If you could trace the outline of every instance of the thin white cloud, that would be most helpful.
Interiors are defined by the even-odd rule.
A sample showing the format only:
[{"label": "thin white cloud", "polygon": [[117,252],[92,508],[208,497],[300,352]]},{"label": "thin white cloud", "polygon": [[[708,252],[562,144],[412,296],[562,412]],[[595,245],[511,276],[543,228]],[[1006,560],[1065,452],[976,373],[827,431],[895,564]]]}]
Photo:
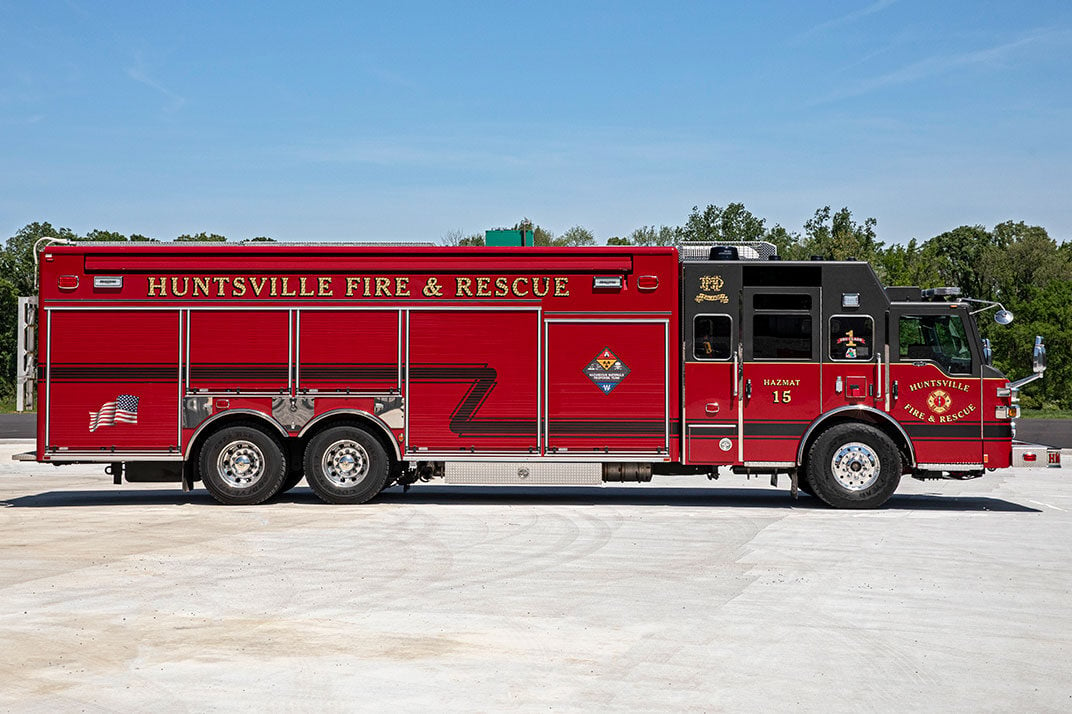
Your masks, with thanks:
[{"label": "thin white cloud", "polygon": [[593,135],[586,134],[568,139],[519,141],[492,137],[492,130],[487,130],[477,145],[448,137],[384,137],[373,140],[356,140],[331,143],[316,143],[280,149],[284,153],[303,163],[361,164],[485,171],[555,169],[584,165],[629,162],[698,162],[726,155],[736,150],[732,143],[717,143],[702,139],[673,141],[627,136],[605,127]]},{"label": "thin white cloud", "polygon": [[1007,59],[1017,51],[1051,40],[1068,38],[1069,32],[1042,28],[1017,39],[974,51],[928,57],[884,74],[858,81],[835,90],[813,102],[812,106],[866,94],[889,86],[902,85],[977,65],[998,63]]},{"label": "thin white cloud", "polygon": [[830,20],[815,25],[798,35],[797,40],[801,40],[832,29],[853,23],[863,18],[879,12],[894,4],[897,0],[879,0],[867,6]]},{"label": "thin white cloud", "polygon": [[150,75],[140,55],[136,55],[134,66],[126,68],[125,72],[129,78],[158,92],[169,100],[167,110],[174,113],[186,103],[185,98],[166,87]]}]

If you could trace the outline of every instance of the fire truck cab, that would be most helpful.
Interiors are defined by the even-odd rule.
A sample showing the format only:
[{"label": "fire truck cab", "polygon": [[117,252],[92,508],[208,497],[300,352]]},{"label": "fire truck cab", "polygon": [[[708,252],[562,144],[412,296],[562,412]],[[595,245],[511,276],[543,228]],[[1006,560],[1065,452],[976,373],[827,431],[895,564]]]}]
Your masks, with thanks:
[{"label": "fire truck cab", "polygon": [[920,478],[973,478],[1010,465],[1018,389],[1045,370],[1044,346],[1037,340],[1035,375],[1012,383],[989,364],[967,298],[909,288],[883,288],[868,263],[777,260],[769,243],[673,248],[455,248],[251,245],[47,245],[41,254],[39,301],[27,314],[37,323],[38,448],[20,457],[54,464],[103,462],[116,483],[173,480],[190,489],[200,480],[221,503],[256,504],[294,487],[303,477],[325,502],[367,502],[386,487],[444,478],[448,483],[591,485],[619,481],[649,481],[653,475],[738,473],[789,477],[790,484],[834,507],[875,508],[890,498],[904,473]]}]

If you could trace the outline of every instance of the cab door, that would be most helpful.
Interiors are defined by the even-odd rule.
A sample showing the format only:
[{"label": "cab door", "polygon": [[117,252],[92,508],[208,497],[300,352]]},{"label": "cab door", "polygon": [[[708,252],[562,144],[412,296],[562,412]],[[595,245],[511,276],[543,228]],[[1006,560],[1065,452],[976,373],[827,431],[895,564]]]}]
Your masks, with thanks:
[{"label": "cab door", "polygon": [[842,308],[825,318],[823,347],[823,412],[848,407],[866,407],[885,410],[883,363],[885,340],[885,310],[874,310],[874,314],[857,310],[852,312]]},{"label": "cab door", "polygon": [[682,343],[684,370],[683,380],[684,463],[720,465],[736,463],[739,449],[740,298],[741,265],[722,262],[688,262],[683,269]]},{"label": "cab door", "polygon": [[821,289],[817,287],[744,287],[743,292],[743,352],[741,421],[743,437],[742,461],[746,463],[787,466],[795,465],[800,439],[815,416],[821,413],[821,380],[822,366],[820,358],[821,324]]},{"label": "cab door", "polygon": [[917,462],[921,467],[942,465],[981,468],[984,462],[983,456],[981,394],[981,357],[973,324],[963,305],[944,303],[893,304],[890,313],[890,413],[904,428],[914,445]]}]

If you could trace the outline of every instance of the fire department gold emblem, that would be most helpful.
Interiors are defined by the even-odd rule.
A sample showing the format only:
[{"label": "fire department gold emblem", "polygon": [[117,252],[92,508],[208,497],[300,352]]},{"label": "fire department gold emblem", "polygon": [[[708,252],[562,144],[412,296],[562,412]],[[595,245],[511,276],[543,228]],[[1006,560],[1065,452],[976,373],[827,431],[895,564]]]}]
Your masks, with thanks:
[{"label": "fire department gold emblem", "polygon": [[952,404],[952,400],[948,392],[940,389],[935,389],[928,395],[927,402],[928,406],[933,413],[938,414],[943,414],[949,410]]}]

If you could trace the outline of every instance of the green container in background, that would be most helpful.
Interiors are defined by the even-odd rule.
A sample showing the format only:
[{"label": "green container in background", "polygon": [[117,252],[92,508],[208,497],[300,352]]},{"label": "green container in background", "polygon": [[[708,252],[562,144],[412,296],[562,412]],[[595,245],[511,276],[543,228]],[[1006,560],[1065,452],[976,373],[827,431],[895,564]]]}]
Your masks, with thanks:
[{"label": "green container in background", "polygon": [[487,230],[485,233],[485,244],[488,246],[500,247],[521,246],[534,246],[534,234],[532,230],[511,229],[509,230]]}]

